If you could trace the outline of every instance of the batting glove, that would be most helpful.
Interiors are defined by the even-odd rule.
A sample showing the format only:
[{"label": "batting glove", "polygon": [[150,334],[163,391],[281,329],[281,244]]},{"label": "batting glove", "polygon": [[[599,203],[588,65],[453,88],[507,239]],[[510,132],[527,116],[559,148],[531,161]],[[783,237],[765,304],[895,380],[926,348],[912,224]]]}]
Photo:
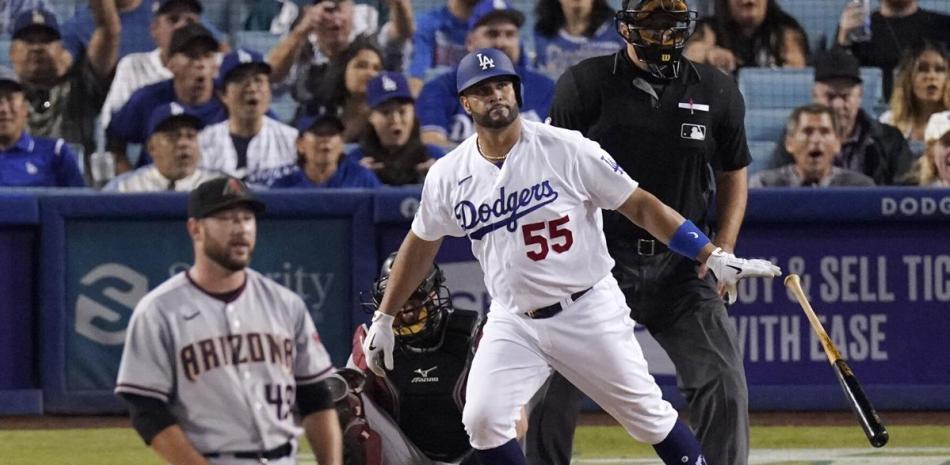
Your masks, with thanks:
[{"label": "batting glove", "polygon": [[380,311],[376,311],[373,316],[371,324],[363,341],[363,349],[368,367],[378,376],[385,377],[385,370],[393,370],[394,335],[393,328],[394,316],[386,314]]},{"label": "batting glove", "polygon": [[737,283],[740,279],[750,277],[775,277],[781,275],[781,269],[769,261],[760,259],[747,259],[739,258],[732,254],[724,251],[720,248],[716,248],[707,259],[706,265],[713,273],[717,280],[725,285],[728,304],[734,304],[737,298]]}]

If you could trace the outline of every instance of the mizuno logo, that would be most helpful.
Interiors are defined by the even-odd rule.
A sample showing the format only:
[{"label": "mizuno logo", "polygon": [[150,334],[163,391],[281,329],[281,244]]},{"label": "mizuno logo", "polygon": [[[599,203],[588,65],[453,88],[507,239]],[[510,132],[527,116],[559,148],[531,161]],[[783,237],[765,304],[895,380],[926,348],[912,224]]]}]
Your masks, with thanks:
[{"label": "mizuno logo", "polygon": [[412,383],[429,383],[438,382],[439,378],[436,376],[430,376],[430,373],[436,369],[437,369],[437,365],[425,370],[421,369],[417,369],[412,371],[420,376],[413,377],[410,381]]},{"label": "mizuno logo", "polygon": [[421,369],[418,369],[414,370],[414,373],[418,373],[420,376],[425,377],[429,377],[429,373],[437,369],[437,366],[435,366],[425,370]]}]

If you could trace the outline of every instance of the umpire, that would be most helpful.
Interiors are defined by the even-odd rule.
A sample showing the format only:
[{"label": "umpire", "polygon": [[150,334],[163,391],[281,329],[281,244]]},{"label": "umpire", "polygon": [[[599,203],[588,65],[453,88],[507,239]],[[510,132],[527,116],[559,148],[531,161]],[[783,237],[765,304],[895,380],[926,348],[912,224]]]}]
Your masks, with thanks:
[{"label": "umpire", "polygon": [[[598,142],[641,186],[708,232],[714,232],[714,243],[727,251],[733,251],[745,211],[747,199],[747,169],[750,159],[744,131],[744,102],[732,78],[711,67],[683,59],[682,48],[693,31],[697,14],[682,0],[624,0],[614,23],[628,45],[616,54],[588,59],[568,69],[558,81],[550,116],[553,125],[575,130]],[[740,349],[734,325],[729,321],[722,295],[734,302],[736,289],[720,289],[710,273],[693,261],[673,253],[643,229],[637,228],[615,211],[604,211],[604,228],[609,250],[616,262],[613,272],[625,295],[633,319],[647,327],[676,365],[678,387],[689,402],[690,420],[710,465],[746,465],[748,458],[748,396]],[[538,396],[540,403],[531,413],[527,443],[528,463],[552,465],[570,464],[573,429],[581,397],[577,390],[556,373]],[[710,217],[714,201],[717,217]]]}]

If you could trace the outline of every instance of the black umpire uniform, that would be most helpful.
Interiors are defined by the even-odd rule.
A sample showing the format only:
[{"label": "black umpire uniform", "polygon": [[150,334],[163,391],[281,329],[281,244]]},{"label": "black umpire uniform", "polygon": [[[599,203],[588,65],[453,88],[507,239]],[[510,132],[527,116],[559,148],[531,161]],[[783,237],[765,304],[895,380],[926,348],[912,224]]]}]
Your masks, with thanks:
[{"label": "black umpire uniform", "polygon": [[[625,49],[615,54],[588,59],[570,68],[559,80],[550,114],[552,125],[577,130],[603,147],[641,186],[709,233],[716,184],[729,174],[742,177],[739,187],[720,194],[717,204],[733,216],[731,237],[713,241],[731,250],[746,205],[745,167],[751,162],[744,129],[744,102],[732,78],[711,67],[681,59],[677,77],[662,79],[635,65]],[[664,245],[614,211],[604,211],[604,228],[609,251],[617,263],[613,271],[631,309],[631,317],[647,328],[675,363],[678,387],[689,402],[691,424],[711,465],[746,465],[748,457],[748,393],[737,335],[711,273],[700,279],[698,263],[669,251]],[[569,465],[574,429],[581,393],[556,373],[537,396],[529,420],[527,454],[530,465]]]}]

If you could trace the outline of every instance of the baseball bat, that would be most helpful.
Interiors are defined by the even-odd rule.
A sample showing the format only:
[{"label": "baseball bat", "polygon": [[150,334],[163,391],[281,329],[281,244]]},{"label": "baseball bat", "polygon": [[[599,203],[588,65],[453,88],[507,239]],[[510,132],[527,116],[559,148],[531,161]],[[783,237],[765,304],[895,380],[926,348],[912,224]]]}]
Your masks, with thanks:
[{"label": "baseball bat", "polygon": [[834,370],[842,389],[868,440],[873,447],[882,447],[888,442],[889,436],[876,411],[865,394],[856,376],[846,362],[845,362],[815,313],[802,289],[799,276],[795,274],[791,274],[784,279],[785,286],[793,293],[804,311],[824,350]]}]

